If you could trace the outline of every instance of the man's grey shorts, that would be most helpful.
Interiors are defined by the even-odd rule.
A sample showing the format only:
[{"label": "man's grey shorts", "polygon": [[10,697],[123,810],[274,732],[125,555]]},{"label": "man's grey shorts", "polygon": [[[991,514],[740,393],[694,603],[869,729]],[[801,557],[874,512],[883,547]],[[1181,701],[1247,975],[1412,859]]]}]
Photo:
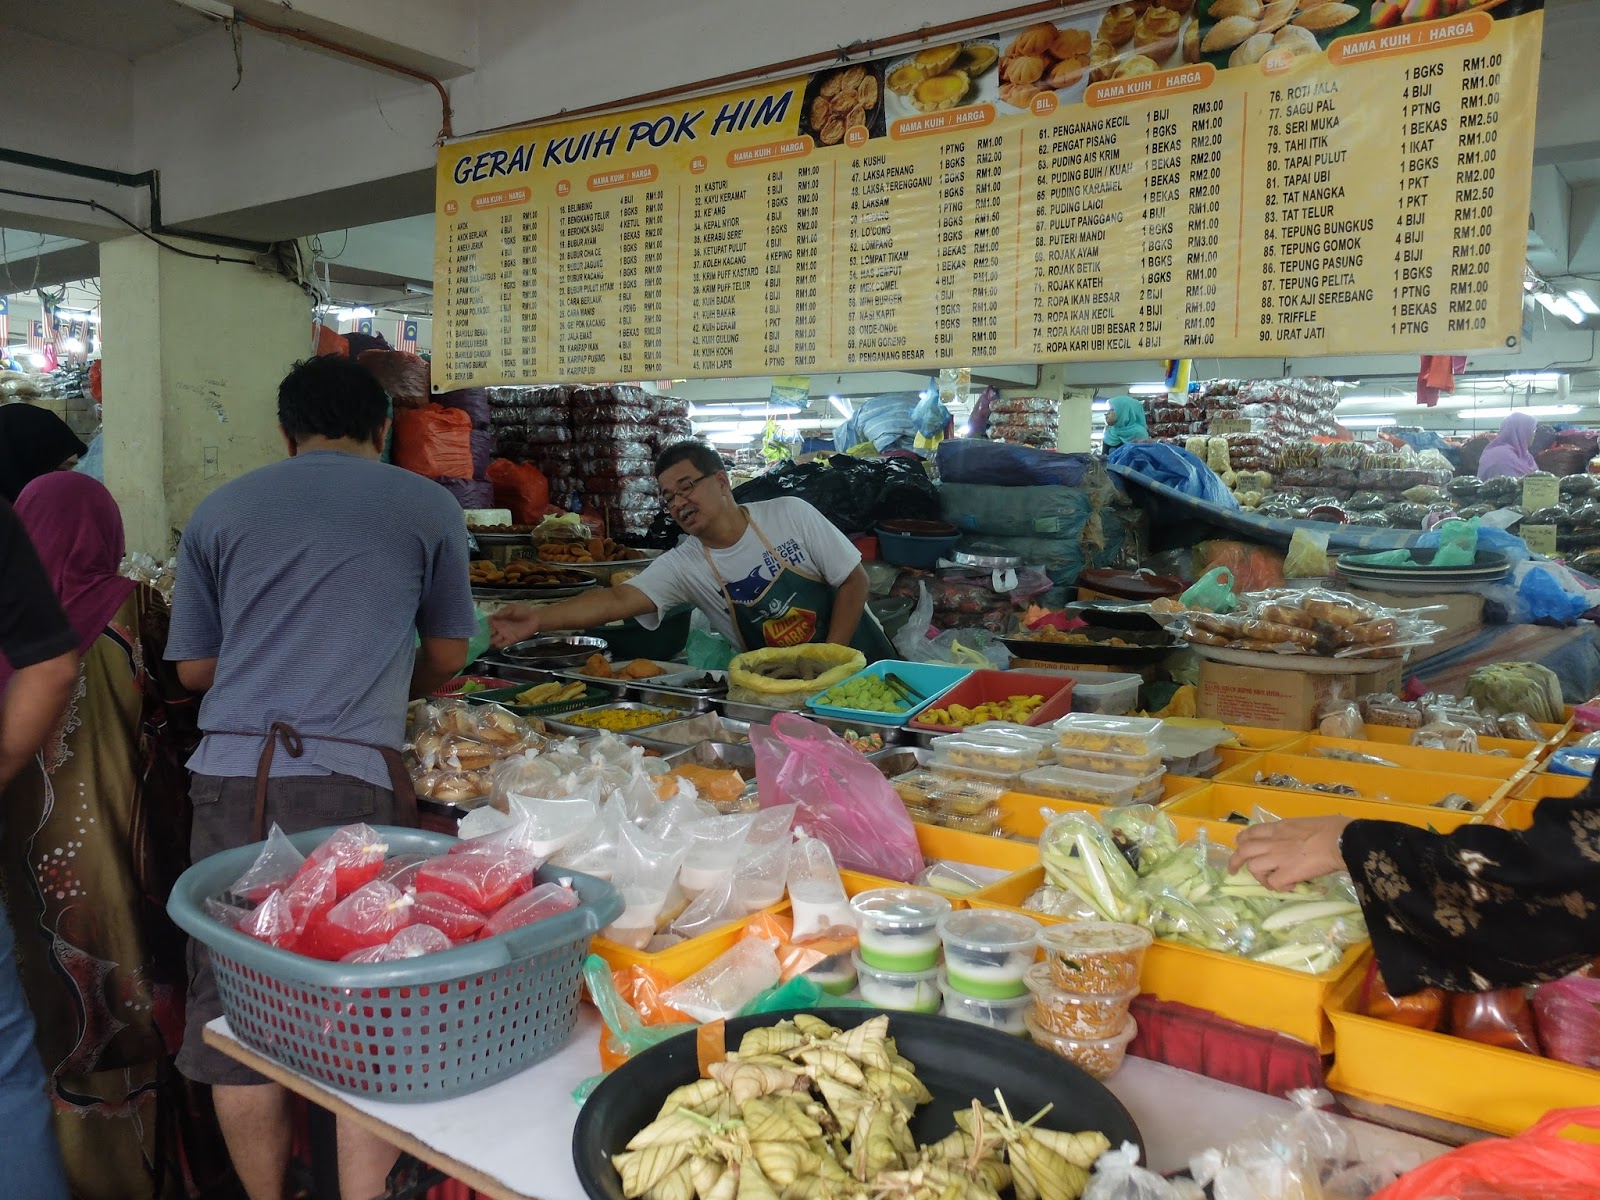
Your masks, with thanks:
[{"label": "man's grey shorts", "polygon": [[[334,774],[315,776],[289,776],[269,780],[264,827],[276,823],[287,833],[357,822],[394,824],[395,806],[393,791],[351,776]],[[189,976],[184,1041],[176,1060],[180,1072],[193,1081],[209,1085],[246,1086],[270,1083],[268,1079],[203,1042],[204,1025],[223,1014],[207,948],[191,939],[187,948]],[[194,811],[190,851],[193,861],[258,840],[252,827],[256,785],[254,777],[222,777],[194,774],[190,791]]]}]

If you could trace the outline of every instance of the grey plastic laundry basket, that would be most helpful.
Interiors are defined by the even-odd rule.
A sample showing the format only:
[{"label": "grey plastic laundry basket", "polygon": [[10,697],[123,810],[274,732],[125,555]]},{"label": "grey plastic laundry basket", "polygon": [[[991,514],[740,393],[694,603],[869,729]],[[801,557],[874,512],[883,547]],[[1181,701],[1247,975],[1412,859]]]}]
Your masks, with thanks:
[{"label": "grey plastic laundry basket", "polygon": [[[582,965],[592,936],[622,913],[622,899],[608,883],[580,874],[546,867],[540,879],[571,876],[581,901],[572,911],[445,952],[392,963],[363,965],[324,962],[272,947],[206,915],[203,901],[222,894],[259,854],[260,843],[218,854],[193,865],[178,879],[167,906],[177,924],[209,949],[223,1007],[233,1033],[250,1048],[332,1089],[396,1103],[431,1101],[475,1091],[550,1056],[569,1039],[577,1019]],[[411,829],[378,827],[392,854],[441,855],[457,842],[453,837]],[[309,852],[334,830],[324,828],[290,837],[301,853]]]}]

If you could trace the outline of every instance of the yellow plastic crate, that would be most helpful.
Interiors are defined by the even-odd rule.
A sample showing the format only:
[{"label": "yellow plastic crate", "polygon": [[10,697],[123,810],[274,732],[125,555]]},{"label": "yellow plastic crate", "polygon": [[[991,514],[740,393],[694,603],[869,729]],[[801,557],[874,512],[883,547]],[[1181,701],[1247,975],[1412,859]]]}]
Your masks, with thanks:
[{"label": "yellow plastic crate", "polygon": [[1500,1134],[1513,1135],[1527,1128],[1553,1109],[1592,1105],[1600,1094],[1600,1072],[1532,1055],[1393,1023],[1358,1013],[1364,968],[1351,972],[1329,996],[1328,1012],[1334,1029],[1334,1062],[1326,1080],[1333,1090]]},{"label": "yellow plastic crate", "polygon": [[1486,819],[1485,823],[1509,830],[1525,830],[1531,827],[1534,811],[1538,803],[1537,799],[1510,797],[1503,801]]},{"label": "yellow plastic crate", "polygon": [[1275,750],[1283,751],[1307,736],[1301,731],[1228,724],[1227,728],[1240,748],[1258,752]]},{"label": "yellow plastic crate", "polygon": [[[941,860],[1010,872],[1018,871],[1038,861],[1036,841],[984,836],[916,823],[915,828],[924,860]],[[847,895],[853,896],[861,891],[888,886],[904,886],[901,882],[843,869],[841,875]],[[958,899],[959,893],[944,893]]]},{"label": "yellow plastic crate", "polygon": [[1459,793],[1474,803],[1477,811],[1485,811],[1507,790],[1508,780],[1381,767],[1282,753],[1268,753],[1245,765],[1220,773],[1216,783],[1246,785],[1279,794],[1311,794],[1284,788],[1269,788],[1255,783],[1256,773],[1286,774],[1306,783],[1343,784],[1356,788],[1363,800],[1399,807],[1428,807],[1448,793]]},{"label": "yellow plastic crate", "polygon": [[[1140,982],[1141,990],[1162,999],[1193,1005],[1245,1025],[1275,1030],[1315,1045],[1324,1053],[1333,1047],[1332,1030],[1324,1010],[1330,991],[1363,961],[1368,943],[1351,947],[1342,962],[1321,976],[1254,962],[1244,958],[1159,940],[1147,951]],[[1035,867],[967,896],[968,907],[1021,911],[1048,925],[1059,920],[1021,908],[1023,901],[1045,881],[1042,865]]]},{"label": "yellow plastic crate", "polygon": [[[1008,834],[1027,839],[1027,843],[1034,852],[1023,866],[1031,866],[1037,862],[1036,841],[1051,818],[1045,813],[1085,812],[1096,816],[1108,810],[1106,806],[1041,797],[1019,792],[1008,792],[1000,798],[1002,826]],[[1167,812],[1172,818],[1182,839],[1187,840],[1202,832],[1212,841],[1232,845],[1240,826],[1221,822],[1197,819],[1173,813],[1169,807]],[[1193,795],[1210,786],[1210,781],[1200,780],[1201,788],[1183,791],[1179,795]]]},{"label": "yellow plastic crate", "polygon": [[1249,818],[1257,805],[1280,818],[1339,815],[1362,819],[1395,821],[1444,832],[1481,819],[1480,814],[1458,811],[1358,799],[1314,792],[1303,792],[1219,782],[1212,787],[1171,802],[1164,809],[1173,816],[1184,815],[1219,822],[1235,812]]},{"label": "yellow plastic crate", "polygon": [[1311,735],[1293,749],[1293,755],[1317,757],[1316,751],[1330,749],[1371,755],[1385,759],[1404,769],[1432,773],[1473,776],[1507,780],[1525,771],[1530,764],[1526,756],[1517,757],[1467,753],[1411,746],[1406,744],[1387,744],[1377,747],[1358,739],[1348,739]]}]

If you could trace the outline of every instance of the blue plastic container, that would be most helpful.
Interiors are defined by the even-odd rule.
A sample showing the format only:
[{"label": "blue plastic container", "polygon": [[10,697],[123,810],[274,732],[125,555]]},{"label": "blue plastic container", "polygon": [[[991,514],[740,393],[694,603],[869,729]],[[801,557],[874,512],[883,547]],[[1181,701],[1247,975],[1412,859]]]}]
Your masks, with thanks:
[{"label": "blue plastic container", "polygon": [[960,538],[959,531],[946,535],[928,535],[899,532],[880,525],[875,531],[880,559],[892,565],[923,570],[932,569],[938,561],[952,551]]},{"label": "blue plastic container", "polygon": [[[972,673],[972,668],[950,665],[917,663],[899,660],[883,660],[868,667],[833,686],[839,687],[866,676],[882,676],[892,673],[926,699],[898,713],[846,708],[823,704],[814,699],[807,706],[817,714],[835,719],[866,722],[880,725],[903,726],[913,717],[929,706]],[[831,687],[821,695],[832,692]]]}]

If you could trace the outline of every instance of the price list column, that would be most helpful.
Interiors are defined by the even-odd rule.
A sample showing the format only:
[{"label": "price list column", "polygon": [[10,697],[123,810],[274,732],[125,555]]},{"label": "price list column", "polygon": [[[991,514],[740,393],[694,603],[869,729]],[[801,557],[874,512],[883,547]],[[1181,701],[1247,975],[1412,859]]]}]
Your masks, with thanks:
[{"label": "price list column", "polygon": [[[1467,54],[1461,66],[1451,182],[1447,202],[1452,210],[1452,246],[1449,266],[1446,329],[1449,333],[1480,332],[1488,330],[1494,306],[1490,293],[1495,257],[1494,233],[1497,210],[1498,147],[1503,57],[1500,53]],[[1451,139],[1441,134],[1441,140],[1447,147]]]},{"label": "price list column", "polygon": [[918,286],[918,265],[912,257],[913,230],[925,230],[935,225],[937,147],[908,143],[892,158],[869,148],[852,156],[844,169],[834,236],[842,249],[843,326],[834,330],[836,352],[842,341],[844,361],[850,365],[928,361],[931,355],[925,289]]},{"label": "price list column", "polygon": [[639,303],[641,332],[640,375],[647,378],[664,376],[668,361],[666,330],[666,296],[676,294],[676,280],[669,288],[666,267],[668,257],[665,242],[667,200],[665,188],[658,186],[644,190],[643,201]]},{"label": "price list column", "polygon": [[[814,368],[819,361],[823,309],[830,305],[831,279],[823,273],[822,245],[823,165],[812,163],[795,168],[795,255],[792,296],[794,311],[794,340],[791,357],[794,368]],[[830,163],[826,168],[828,179],[827,195],[832,196],[836,167]]]},{"label": "price list column", "polygon": [[451,299],[449,323],[441,330],[444,355],[460,379],[468,379],[487,371],[491,360],[490,336],[488,332],[489,306],[479,265],[488,243],[488,231],[474,227],[467,218],[452,220],[446,250],[447,261],[444,285]]},{"label": "price list column", "polygon": [[1139,266],[1137,308],[1132,312],[1136,349],[1152,352],[1166,345],[1173,330],[1183,288],[1180,249],[1187,226],[1180,235],[1180,206],[1189,152],[1180,136],[1180,115],[1176,104],[1172,100],[1144,111],[1142,120],[1145,157],[1139,227],[1142,250]]},{"label": "price list column", "polygon": [[1330,326],[1355,305],[1370,305],[1379,294],[1387,275],[1371,212],[1383,210],[1390,174],[1352,156],[1352,145],[1370,154],[1370,142],[1359,128],[1347,135],[1339,112],[1341,78],[1298,76],[1270,82],[1265,90],[1264,135],[1259,151],[1252,147],[1251,168],[1260,161],[1262,204],[1244,206],[1239,259],[1241,276],[1259,231],[1261,260],[1258,291],[1245,286],[1239,299],[1244,322],[1239,335],[1247,339],[1253,322],[1258,343],[1314,349],[1326,342]]},{"label": "price list column", "polygon": [[617,268],[613,278],[616,288],[611,349],[618,376],[625,378],[640,377],[643,345],[642,279],[643,211],[640,191],[628,190],[615,195]]},{"label": "price list column", "polygon": [[506,379],[517,379],[521,348],[518,340],[521,317],[520,307],[521,261],[517,212],[507,208],[496,213],[495,235],[498,247],[495,275],[495,299],[492,305],[491,323],[494,352],[491,365],[497,374]]},{"label": "price list column", "polygon": [[[1001,198],[1007,176],[1017,178],[1019,172],[1007,169],[1006,137],[992,132],[976,138],[974,178],[969,214],[971,237],[971,275],[968,289],[970,338],[964,354],[967,359],[997,358],[1001,347],[1000,290],[1002,276],[1015,278],[1016,264],[1010,262],[1011,271],[1002,271],[1002,245],[1015,246],[1014,226],[1007,239]],[[1013,328],[1018,316],[1014,312],[1008,322]],[[1014,335],[1004,339],[1008,346],[1015,341]]]},{"label": "price list column", "polygon": [[1251,253],[1247,245],[1238,243],[1235,217],[1243,201],[1243,101],[1214,96],[1197,100],[1188,107],[1186,124],[1180,120],[1180,135],[1189,147],[1176,205],[1177,233],[1181,238],[1181,257],[1174,264],[1181,291],[1174,289],[1174,307],[1167,312],[1167,345],[1181,344],[1185,352],[1203,350],[1233,336],[1234,280],[1223,269],[1230,258]]},{"label": "price list column", "polygon": [[612,360],[611,314],[606,299],[615,292],[615,280],[607,270],[607,248],[615,242],[612,196],[570,201],[556,206],[556,277],[560,280],[556,298],[556,368],[559,379],[580,380],[604,377]]},{"label": "price list column", "polygon": [[[753,354],[741,346],[740,328],[755,329],[755,314],[745,302],[757,295],[752,288],[761,269],[754,265],[744,218],[749,192],[743,181],[724,179],[705,179],[694,184],[691,217],[692,242],[687,292],[691,299],[691,320],[689,330],[690,361],[694,372],[709,374],[734,372],[740,359],[749,360]],[[740,317],[741,306],[750,315],[750,322],[742,324]],[[753,355],[759,361],[759,347]]]},{"label": "price list column", "polygon": [[1449,288],[1451,230],[1448,206],[1456,197],[1453,192],[1451,117],[1445,98],[1444,64],[1437,61],[1413,63],[1403,69],[1396,108],[1399,143],[1394,152],[1399,168],[1399,192],[1394,223],[1393,269],[1387,295],[1389,303],[1389,334],[1399,337],[1424,337],[1443,330],[1441,295]]},{"label": "price list column", "polygon": [[516,370],[507,373],[506,379],[543,379],[545,360],[543,349],[545,317],[540,300],[545,292],[539,281],[541,244],[540,231],[543,215],[537,208],[526,208],[517,214],[516,307],[513,313],[517,349]]},{"label": "price list column", "polygon": [[1121,236],[1125,211],[1138,212],[1139,185],[1130,182],[1132,161],[1139,157],[1128,113],[1087,117],[1047,126],[1028,136],[1030,153],[1024,154],[1023,179],[1031,166],[1033,185],[1023,189],[1021,200],[1024,213],[1020,235],[1024,289],[1020,319],[1026,348],[1036,356],[1100,355],[1111,349],[1131,349],[1131,335],[1114,319],[1125,289],[1117,282],[1138,275],[1142,249],[1137,236]]},{"label": "price list column", "polygon": [[938,148],[937,217],[934,231],[936,262],[932,342],[935,355],[941,358],[966,358],[971,342],[968,307],[971,300],[971,259],[976,252],[968,222],[968,191],[977,184],[972,178],[972,149],[966,140],[954,140]]}]

